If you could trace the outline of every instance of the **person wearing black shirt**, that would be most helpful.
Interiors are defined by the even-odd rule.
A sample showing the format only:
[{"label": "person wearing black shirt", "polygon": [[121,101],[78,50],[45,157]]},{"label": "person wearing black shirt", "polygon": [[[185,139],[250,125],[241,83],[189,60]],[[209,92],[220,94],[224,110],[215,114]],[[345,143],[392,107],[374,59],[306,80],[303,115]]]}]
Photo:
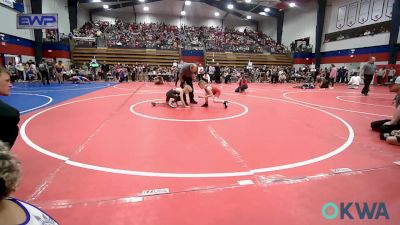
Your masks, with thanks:
[{"label": "person wearing black shirt", "polygon": [[[20,118],[20,114],[18,110],[14,108],[0,100],[0,140],[8,144],[9,144],[10,148],[13,146],[18,135],[19,130],[18,125]],[[10,94],[11,82],[10,76],[10,72],[4,68],[0,66],[0,96],[7,96]]]},{"label": "person wearing black shirt", "polygon": [[[185,84],[185,83],[191,87],[193,91],[189,92],[190,103],[194,104],[198,104],[197,103],[194,99],[193,77],[195,76],[198,70],[198,68],[196,64],[192,63],[190,64],[184,64],[180,70],[178,77],[179,77],[180,83],[181,88],[183,88]],[[184,100],[186,104],[186,96],[184,96]]]},{"label": "person wearing black shirt", "polygon": [[216,83],[221,83],[221,72],[220,67],[218,62],[215,66],[214,78],[212,79],[214,79]]}]

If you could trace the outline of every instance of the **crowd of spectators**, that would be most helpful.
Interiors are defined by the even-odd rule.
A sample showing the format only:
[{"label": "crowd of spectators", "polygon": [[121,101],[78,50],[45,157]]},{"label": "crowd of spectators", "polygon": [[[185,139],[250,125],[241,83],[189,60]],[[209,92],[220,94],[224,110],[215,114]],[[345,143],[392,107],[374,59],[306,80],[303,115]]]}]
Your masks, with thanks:
[{"label": "crowd of spectators", "polygon": [[267,53],[286,53],[288,49],[283,45],[279,44],[270,37],[263,33],[247,29],[242,32],[234,29],[218,27],[209,27],[203,26],[199,27],[189,26],[183,26],[180,28],[174,25],[170,25],[163,23],[129,23],[116,19],[115,24],[112,24],[107,21],[86,22],[79,30],[74,31],[73,36],[77,37],[94,38],[105,38],[108,47],[135,48],[177,49],[182,48],[203,49],[209,51],[248,52],[257,53],[269,52]]},{"label": "crowd of spectators", "polygon": [[256,32],[247,28],[242,32],[234,29],[218,27],[208,27],[204,26],[200,27],[196,27],[184,26],[183,29],[186,38],[184,43],[188,43],[192,46],[203,46],[208,51],[248,52],[259,53],[267,52],[270,53],[286,53],[288,49],[284,46],[276,43],[272,38],[261,32]]}]

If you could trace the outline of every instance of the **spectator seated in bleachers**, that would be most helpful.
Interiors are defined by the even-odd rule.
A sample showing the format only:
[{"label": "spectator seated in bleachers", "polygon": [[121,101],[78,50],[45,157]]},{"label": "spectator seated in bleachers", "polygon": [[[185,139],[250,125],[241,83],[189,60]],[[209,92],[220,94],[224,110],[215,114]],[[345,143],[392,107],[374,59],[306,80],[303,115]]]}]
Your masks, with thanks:
[{"label": "spectator seated in bleachers", "polygon": [[225,28],[224,30],[220,27],[207,27],[203,26],[199,27],[187,26],[180,28],[174,25],[169,25],[162,23],[129,23],[116,19],[115,24],[104,21],[86,22],[79,30],[75,30],[74,37],[84,37],[88,38],[105,37],[107,40],[107,47],[132,48],[146,48],[169,49],[177,49],[182,46],[193,48],[203,47],[209,51],[251,52],[256,53],[261,53],[265,52],[274,53],[286,53],[287,49],[284,45],[279,44],[266,34],[246,29],[242,32],[234,29]]}]

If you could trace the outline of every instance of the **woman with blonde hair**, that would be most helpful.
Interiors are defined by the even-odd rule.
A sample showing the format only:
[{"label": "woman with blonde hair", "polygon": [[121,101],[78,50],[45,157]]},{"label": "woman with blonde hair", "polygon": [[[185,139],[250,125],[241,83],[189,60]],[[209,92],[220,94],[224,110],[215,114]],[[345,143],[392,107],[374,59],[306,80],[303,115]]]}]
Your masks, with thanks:
[{"label": "woman with blonde hair", "polygon": [[18,184],[20,180],[21,174],[19,163],[15,157],[4,143],[0,141],[0,223],[3,225],[13,225],[17,224],[36,225],[59,225],[56,221],[44,212],[38,208],[28,203],[27,203],[15,198],[9,196],[16,191]]}]

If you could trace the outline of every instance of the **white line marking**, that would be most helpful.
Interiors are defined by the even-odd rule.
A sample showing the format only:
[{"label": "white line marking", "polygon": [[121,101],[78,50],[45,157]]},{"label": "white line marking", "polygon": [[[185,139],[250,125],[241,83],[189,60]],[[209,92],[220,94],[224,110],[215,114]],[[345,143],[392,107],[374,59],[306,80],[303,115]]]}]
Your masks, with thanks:
[{"label": "white line marking", "polygon": [[[283,97],[286,99],[299,103],[308,105],[313,106],[330,109],[355,113],[370,115],[378,116],[383,117],[392,117],[389,115],[385,115],[372,113],[359,111],[351,110],[340,108],[332,107],[316,104],[311,103],[294,99],[287,96],[287,95],[291,94],[300,93],[305,93],[305,91],[300,91],[296,92],[287,92],[283,94]],[[313,93],[311,92],[306,92],[309,93]],[[313,92],[316,93],[318,92]]]},{"label": "white line marking", "polygon": [[[141,104],[150,102],[155,101],[166,100],[164,99],[153,99],[151,100],[147,100],[139,102],[134,104],[130,107],[130,111],[134,114],[138,116],[150,119],[166,121],[181,122],[201,122],[218,121],[231,119],[239,117],[244,115],[248,113],[248,108],[242,104],[230,101],[229,102],[243,107],[244,111],[237,115],[232,116],[228,117],[217,118],[203,119],[181,119],[165,118],[150,116],[140,113],[134,110],[136,106]],[[223,107],[222,105],[221,108]]]},{"label": "white line marking", "polygon": [[248,167],[245,162],[241,157],[239,153],[224,140],[210,125],[208,128],[211,134],[222,146],[239,164],[244,168],[248,168]]},{"label": "white line marking", "polygon": [[70,88],[64,89],[57,89],[37,90],[31,90],[33,91],[27,90],[21,90],[24,88],[15,87],[16,91],[26,93],[32,93],[45,92],[49,92],[66,91],[70,91],[81,90],[94,89],[98,89],[102,88],[109,87],[112,85],[110,84],[107,85],[95,87],[80,88],[74,89],[68,89]]},{"label": "white line marking", "polygon": [[251,180],[242,180],[238,181],[238,184],[243,186],[248,185],[252,185],[255,183]]},{"label": "white line marking", "polygon": [[357,96],[337,96],[336,99],[346,102],[356,103],[359,104],[373,106],[383,107],[394,108],[393,106],[384,105],[380,105],[376,104],[365,103],[354,101],[343,99],[341,98],[346,97],[359,97]]},{"label": "white line marking", "polygon": [[[37,145],[30,140],[26,133],[26,128],[30,121],[45,112],[67,105],[96,99],[132,95],[129,93],[127,94],[123,94],[103,96],[95,97],[69,102],[48,108],[33,115],[22,124],[20,133],[23,140],[31,147],[35,150],[54,158],[64,161],[66,164],[82,168],[105,172],[112,173],[130,175],[138,176],[157,177],[180,178],[205,178],[228,177],[232,177],[249,176],[258,173],[268,172],[280,170],[284,170],[308,165],[328,159],[344,151],[348,147],[350,146],[354,139],[354,131],[350,125],[344,120],[342,118],[322,109],[314,107],[308,105],[286,100],[250,95],[243,95],[243,96],[263,99],[283,102],[297,105],[316,110],[331,116],[344,124],[348,131],[348,137],[344,144],[332,151],[328,153],[318,157],[303,161],[284,165],[255,169],[247,171],[237,172],[215,173],[172,173],[152,172],[125,170],[98,166],[72,161],[68,157],[57,154],[43,148]],[[238,94],[230,94],[234,96]]]},{"label": "white line marking", "polygon": [[32,109],[28,109],[20,112],[20,113],[24,113],[35,110],[39,108],[41,108],[49,104],[53,101],[53,98],[49,96],[45,95],[35,94],[24,93],[14,92],[10,95],[18,94],[16,95],[23,95],[38,96],[43,97],[48,99],[49,100],[45,103],[39,106],[31,108]]}]

